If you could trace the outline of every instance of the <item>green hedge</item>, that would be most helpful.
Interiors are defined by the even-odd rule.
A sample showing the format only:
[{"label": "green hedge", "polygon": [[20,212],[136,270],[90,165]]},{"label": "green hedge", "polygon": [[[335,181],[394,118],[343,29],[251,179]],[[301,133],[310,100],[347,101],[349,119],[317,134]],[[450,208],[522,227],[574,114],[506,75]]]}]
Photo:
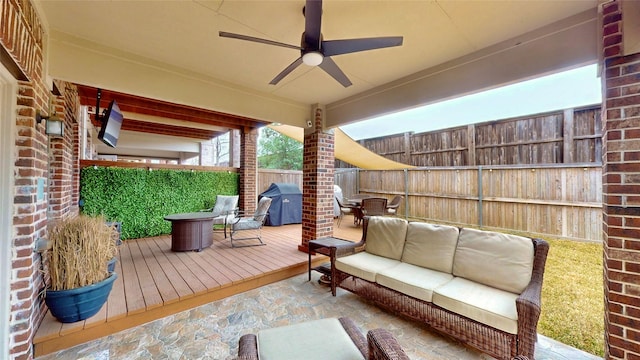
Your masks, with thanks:
[{"label": "green hedge", "polygon": [[172,170],[162,169],[150,171],[149,170],[112,167],[84,167],[81,172],[80,196],[82,212],[89,215],[104,215],[107,220],[122,222],[122,239],[139,238],[171,233],[171,223],[162,219],[168,214],[196,211],[214,206],[216,194],[231,195],[238,194],[239,177],[237,173]]}]

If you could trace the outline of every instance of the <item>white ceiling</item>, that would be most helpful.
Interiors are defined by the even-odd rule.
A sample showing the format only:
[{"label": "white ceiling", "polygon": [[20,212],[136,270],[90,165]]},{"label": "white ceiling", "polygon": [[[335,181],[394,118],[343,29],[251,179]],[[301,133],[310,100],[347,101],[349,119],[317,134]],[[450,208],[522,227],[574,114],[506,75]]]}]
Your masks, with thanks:
[{"label": "white ceiling", "polygon": [[[205,0],[155,1],[36,1],[36,6],[44,15],[50,53],[47,69],[51,77],[104,88],[256,118],[302,126],[308,117],[310,104],[324,104],[329,109],[341,109],[329,113],[331,126],[380,113],[408,107],[525,78],[595,60],[597,0],[552,0],[486,1],[442,0],[420,1],[323,1],[322,32],[325,40],[383,36],[404,36],[403,46],[337,56],[333,58],[354,84],[346,89],[320,69],[302,65],[277,85],[268,82],[300,55],[297,50],[220,37],[218,31],[233,32],[299,46],[304,24],[302,12],[304,1],[209,1]],[[500,53],[535,39],[552,39],[553,35],[588,22],[589,55],[567,55],[560,62],[549,61],[556,55],[542,51],[509,57]],[[437,80],[438,88],[453,86],[448,93],[427,88],[428,78],[489,56],[504,60],[499,74],[487,74],[481,66],[465,75]],[[387,104],[378,109],[375,104],[385,103],[371,94],[384,94],[384,99],[401,98],[398,104]],[[414,80],[420,78],[418,93],[425,89],[421,96],[406,96]],[[553,24],[589,10],[589,15],[560,26]],[[370,107],[369,112],[356,112],[355,107]],[[394,87],[403,89],[404,93],[390,93]],[[567,44],[567,53],[580,52]]]}]

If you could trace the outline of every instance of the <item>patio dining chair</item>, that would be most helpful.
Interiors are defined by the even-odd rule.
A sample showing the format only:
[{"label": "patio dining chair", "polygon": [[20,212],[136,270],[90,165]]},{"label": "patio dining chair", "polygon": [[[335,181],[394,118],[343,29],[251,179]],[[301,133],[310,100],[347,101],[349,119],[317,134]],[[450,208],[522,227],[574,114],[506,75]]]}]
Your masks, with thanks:
[{"label": "patio dining chair", "polygon": [[374,197],[371,197],[362,199],[359,216],[358,223],[359,224],[364,216],[384,216],[386,212],[387,202],[387,198]]},{"label": "patio dining chair", "polygon": [[405,197],[401,195],[397,195],[387,204],[386,209],[386,213],[390,215],[395,215],[397,212],[397,210],[401,203],[404,198]]},{"label": "patio dining chair", "polygon": [[[241,247],[266,245],[261,238],[261,230],[265,222],[272,199],[268,197],[262,197],[259,201],[255,212],[250,216],[245,216],[240,213],[230,223],[230,235],[232,247]],[[258,242],[254,242],[249,244],[237,245],[233,242],[239,241],[243,241],[246,240],[257,240]],[[253,236],[238,237],[238,234],[244,231],[253,232]]]},{"label": "patio dining chair", "polygon": [[237,206],[239,199],[239,195],[217,195],[215,204],[213,208],[202,210],[203,211],[210,211],[214,213],[213,223],[214,227],[217,225],[223,225],[224,236],[226,239],[227,235],[227,227],[232,223],[236,216],[237,210],[238,212]]},{"label": "patio dining chair", "polygon": [[336,200],[338,204],[340,212],[338,219],[337,226],[340,227],[341,222],[344,215],[347,214],[352,214],[354,217],[354,225],[356,222],[357,214],[359,210],[359,207],[354,205],[344,204],[343,203],[340,198],[336,196]]}]

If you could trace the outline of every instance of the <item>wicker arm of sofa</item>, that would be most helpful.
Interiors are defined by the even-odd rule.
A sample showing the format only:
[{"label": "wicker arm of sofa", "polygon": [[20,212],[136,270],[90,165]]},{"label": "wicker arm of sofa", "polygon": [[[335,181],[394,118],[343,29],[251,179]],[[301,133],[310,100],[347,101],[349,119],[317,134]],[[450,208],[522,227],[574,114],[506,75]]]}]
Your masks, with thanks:
[{"label": "wicker arm of sofa", "polygon": [[335,260],[340,257],[349,255],[364,251],[366,241],[366,237],[368,221],[368,217],[365,217],[363,224],[363,234],[360,242],[347,245],[343,245],[336,247],[329,247],[329,254],[331,266],[331,287],[332,295],[336,296],[337,285],[345,279],[343,278],[338,278],[335,266]]},{"label": "wicker arm of sofa", "polygon": [[549,244],[545,241],[541,239],[533,239],[534,249],[534,259],[531,280],[525,289],[516,300],[516,306],[518,317],[518,355],[523,355],[533,360],[534,356],[535,343],[537,338],[537,325],[541,311],[541,295],[543,280],[544,269],[549,248]]},{"label": "wicker arm of sofa", "polygon": [[408,360],[410,359],[392,334],[385,329],[375,329],[367,332],[367,338],[369,353],[368,360]]},{"label": "wicker arm of sofa", "polygon": [[257,339],[256,334],[248,334],[241,336],[239,341],[238,356],[233,359],[243,360],[258,360]]}]

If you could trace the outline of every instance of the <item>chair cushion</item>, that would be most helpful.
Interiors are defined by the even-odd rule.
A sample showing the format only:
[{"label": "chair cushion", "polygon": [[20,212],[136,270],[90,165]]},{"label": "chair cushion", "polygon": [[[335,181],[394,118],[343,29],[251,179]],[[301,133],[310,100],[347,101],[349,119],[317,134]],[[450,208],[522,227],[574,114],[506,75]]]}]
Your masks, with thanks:
[{"label": "chair cushion", "polygon": [[406,220],[398,218],[378,217],[369,217],[366,239],[365,251],[371,254],[386,257],[391,259],[400,260],[402,256],[408,224]]},{"label": "chair cushion", "polygon": [[267,197],[262,197],[259,201],[255,212],[252,218],[256,221],[263,222],[266,217],[267,214],[272,201],[272,199]]},{"label": "chair cushion", "polygon": [[426,268],[448,273],[452,273],[453,262],[459,233],[459,229],[452,226],[440,225],[417,222],[410,222],[408,227],[405,245],[401,261],[411,264]]},{"label": "chair cushion", "polygon": [[232,225],[233,230],[248,230],[257,229],[261,228],[262,224],[262,222],[261,221],[257,221],[249,218],[245,218],[241,219]]},{"label": "chair cushion", "polygon": [[372,282],[376,282],[376,274],[381,271],[395,266],[401,263],[400,261],[380,256],[375,255],[365,252],[361,252],[356,254],[343,257],[337,258],[335,262],[335,266],[339,270],[349,274]]},{"label": "chair cushion", "polygon": [[215,217],[216,216],[224,215],[232,211],[236,208],[238,203],[239,197],[238,195],[226,196],[228,195],[216,195],[216,202],[212,211]]},{"label": "chair cushion", "polygon": [[517,334],[517,316],[516,303],[517,295],[512,293],[480,284],[461,278],[454,278],[454,279],[435,289],[433,293],[432,302],[437,305],[448,310],[506,332],[513,334]]},{"label": "chair cushion", "polygon": [[463,228],[460,233],[454,260],[453,271],[454,276],[462,277],[492,287],[518,294],[524,290],[530,281],[533,267],[534,250],[532,240],[528,238],[507,234]]},{"label": "chair cushion", "polygon": [[376,277],[376,282],[381,285],[418,299],[431,302],[433,290],[454,278],[450,273],[441,272],[406,263],[401,263],[389,269],[384,269],[379,272]]},{"label": "chair cushion", "polygon": [[312,321],[280,327],[262,330],[257,333],[258,356],[260,360],[323,360],[327,359],[344,360],[363,360],[363,356],[344,329],[338,319],[331,318]]},{"label": "chair cushion", "polygon": [[213,223],[214,225],[218,225],[231,224],[236,217],[235,214],[232,214],[228,215],[221,215],[214,218],[213,219]]}]

